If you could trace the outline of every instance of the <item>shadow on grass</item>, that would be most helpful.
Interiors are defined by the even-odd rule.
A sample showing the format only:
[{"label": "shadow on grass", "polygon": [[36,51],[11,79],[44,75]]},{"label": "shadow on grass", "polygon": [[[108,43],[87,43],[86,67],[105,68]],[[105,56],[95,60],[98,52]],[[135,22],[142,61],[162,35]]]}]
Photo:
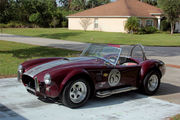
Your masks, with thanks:
[{"label": "shadow on grass", "polygon": [[68,37],[77,36],[81,34],[81,32],[67,32],[65,33],[61,33],[47,34],[41,34],[36,36],[39,37],[43,37],[57,39],[64,39]]},{"label": "shadow on grass", "polygon": [[70,50],[66,50],[57,48],[46,47],[41,46],[37,47],[29,48],[22,49],[12,50],[4,51],[0,51],[0,55],[1,53],[4,54],[11,54],[14,56],[12,57],[22,58],[26,58],[41,57],[61,57],[73,55],[75,54],[79,54],[79,52]]}]

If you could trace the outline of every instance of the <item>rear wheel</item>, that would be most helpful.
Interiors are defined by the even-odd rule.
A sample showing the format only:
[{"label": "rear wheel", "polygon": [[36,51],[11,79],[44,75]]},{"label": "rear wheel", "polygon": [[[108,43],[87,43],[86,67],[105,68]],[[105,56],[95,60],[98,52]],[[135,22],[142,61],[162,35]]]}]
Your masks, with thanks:
[{"label": "rear wheel", "polygon": [[88,81],[85,80],[85,79],[79,78],[81,79],[75,79],[71,81],[66,85],[62,94],[62,103],[66,106],[70,107],[71,108],[76,108],[81,106],[85,103],[86,103],[89,98],[90,94],[90,86],[88,82]]},{"label": "rear wheel", "polygon": [[156,93],[160,85],[160,75],[158,71],[152,71],[148,73],[145,78],[143,82],[143,86],[142,87],[143,93],[147,94],[148,95],[152,95]]}]

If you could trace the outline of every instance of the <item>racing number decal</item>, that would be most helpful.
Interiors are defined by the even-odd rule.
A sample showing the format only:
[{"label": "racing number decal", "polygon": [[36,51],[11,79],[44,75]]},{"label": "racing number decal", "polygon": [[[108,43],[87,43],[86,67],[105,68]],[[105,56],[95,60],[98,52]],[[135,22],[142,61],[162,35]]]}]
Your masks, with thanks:
[{"label": "racing number decal", "polygon": [[120,70],[115,69],[111,70],[111,71],[108,77],[108,82],[110,86],[116,86],[120,81],[121,75],[119,71]]}]

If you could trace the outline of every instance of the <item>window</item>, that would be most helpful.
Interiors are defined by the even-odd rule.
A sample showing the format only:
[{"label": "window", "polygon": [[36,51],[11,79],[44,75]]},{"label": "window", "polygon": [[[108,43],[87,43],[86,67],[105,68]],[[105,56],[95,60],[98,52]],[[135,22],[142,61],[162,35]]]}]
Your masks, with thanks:
[{"label": "window", "polygon": [[142,22],[143,21],[139,19],[138,21],[139,25],[139,27],[142,27],[143,26]]},{"label": "window", "polygon": [[98,20],[99,19],[95,18],[94,23],[94,28],[98,28]]},{"label": "window", "polygon": [[153,26],[154,25],[154,21],[152,19],[148,19],[147,21],[146,19],[146,26]]}]

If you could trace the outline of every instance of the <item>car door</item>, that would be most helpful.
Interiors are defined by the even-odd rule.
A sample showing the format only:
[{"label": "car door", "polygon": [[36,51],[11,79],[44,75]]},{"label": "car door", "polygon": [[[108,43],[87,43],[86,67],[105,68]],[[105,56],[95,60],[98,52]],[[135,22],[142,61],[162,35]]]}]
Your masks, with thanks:
[{"label": "car door", "polygon": [[102,80],[103,80],[102,84],[104,84],[104,89],[107,89],[115,87],[128,86],[136,86],[139,75],[140,70],[140,66],[136,65],[132,65],[126,66],[122,65],[119,65],[115,66],[108,66],[103,70],[102,71]]},{"label": "car door", "polygon": [[137,86],[137,82],[138,80],[141,67],[138,65],[118,65],[117,64],[116,69],[120,71],[121,78],[120,79],[120,85],[124,85]]}]

